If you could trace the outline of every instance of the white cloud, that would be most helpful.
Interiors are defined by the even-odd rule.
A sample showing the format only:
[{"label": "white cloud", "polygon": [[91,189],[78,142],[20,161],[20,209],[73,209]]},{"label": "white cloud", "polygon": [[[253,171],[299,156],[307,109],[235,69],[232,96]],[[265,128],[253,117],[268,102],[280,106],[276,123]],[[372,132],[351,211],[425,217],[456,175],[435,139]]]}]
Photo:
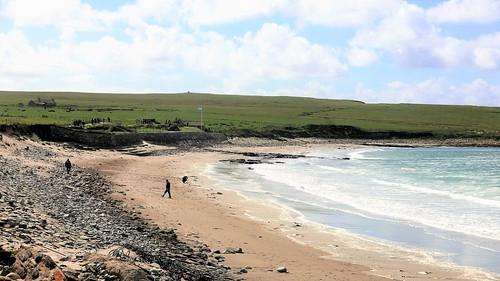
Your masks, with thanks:
[{"label": "white cloud", "polygon": [[[177,74],[171,70],[179,65],[179,58],[190,40],[190,36],[183,34],[175,28],[162,28],[155,26],[146,26],[138,32],[131,34],[130,40],[120,41],[110,36],[103,36],[97,40],[78,42],[64,42],[54,46],[31,43],[22,31],[14,31],[6,33],[0,33],[0,76],[4,78],[2,85],[10,89],[14,84],[16,89],[66,89],[79,90],[102,87],[107,90],[113,87],[122,87],[133,80],[143,80],[142,85],[143,89],[148,88],[147,81],[153,77],[157,81],[170,81]],[[115,77],[120,77],[114,81]]]},{"label": "white cloud", "polygon": [[308,82],[301,87],[291,88],[285,88],[268,91],[262,89],[257,91],[258,94],[267,95],[304,96],[310,97],[321,98],[349,99],[372,103],[403,103],[426,104],[460,104],[467,105],[500,106],[500,85],[496,84],[492,84],[482,79],[476,79],[467,83],[457,85],[453,85],[443,79],[437,78],[433,78],[413,83],[407,83],[399,81],[388,82],[382,89],[373,89],[368,87],[362,83],[358,83],[352,91],[346,92],[337,91],[331,83],[325,83],[317,81],[312,81]]},{"label": "white cloud", "polygon": [[0,34],[0,73],[22,81],[22,76],[30,76],[49,81],[59,75],[80,81],[84,79],[96,81],[101,77],[113,76],[116,72],[125,78],[142,77],[159,77],[176,75],[176,70],[187,70],[209,77],[216,77],[219,82],[223,82],[226,90],[239,91],[243,85],[250,85],[259,81],[298,79],[315,77],[334,78],[346,70],[346,66],[339,62],[335,50],[312,43],[305,38],[295,34],[288,27],[275,24],[265,24],[255,33],[248,32],[242,37],[229,38],[214,32],[185,33],[176,27],[168,28],[142,23],[128,30],[129,40],[119,40],[111,36],[105,35],[96,40],[77,42],[64,42],[54,46],[48,46],[40,43],[34,44],[27,39],[21,31]]},{"label": "white cloud", "polygon": [[294,16],[300,21],[317,25],[334,26],[358,26],[370,24],[377,20],[390,14],[398,8],[402,4],[402,0],[353,0],[343,1],[321,0],[298,0],[292,2],[287,11]]},{"label": "white cloud", "polygon": [[281,88],[272,90],[262,89],[258,89],[252,92],[259,95],[268,96],[297,96],[302,97],[325,98],[335,98],[336,92],[335,88],[333,85],[314,80],[305,83],[302,87],[290,88]]},{"label": "white cloud", "polygon": [[230,1],[218,0],[139,0],[132,4],[126,5],[120,9],[119,14],[124,18],[143,21],[149,18],[161,19],[173,22],[184,22],[193,27],[231,23],[258,17],[276,15],[290,16],[303,23],[308,23],[316,25],[335,26],[356,26],[369,24],[385,16],[389,15],[404,2],[400,0],[361,0],[341,1],[319,0],[234,0]]},{"label": "white cloud", "polygon": [[276,12],[287,4],[288,0],[252,0],[254,1],[238,0],[227,1],[225,0],[213,0],[209,1],[201,0],[139,0],[134,3],[126,5],[120,8],[118,12],[120,18],[133,22],[146,21],[150,18],[160,21],[186,23],[192,27],[196,27],[208,25],[215,25],[235,22],[255,17],[270,15]]},{"label": "white cloud", "polygon": [[258,80],[280,80],[297,78],[320,77],[334,78],[345,71],[347,67],[338,61],[336,51],[324,46],[312,43],[305,38],[294,34],[288,27],[270,23],[266,23],[255,33],[248,32],[243,37],[229,39],[215,33],[209,33],[201,44],[189,50],[188,59],[189,65],[194,69],[198,68],[207,74],[226,78],[226,90],[235,91],[242,84],[252,83]]},{"label": "white cloud", "polygon": [[374,51],[366,49],[362,49],[357,47],[353,47],[355,48],[352,48],[348,51],[347,56],[350,65],[351,65],[359,67],[365,67],[371,65],[377,61],[378,60],[378,56],[377,55]]},{"label": "white cloud", "polygon": [[500,32],[494,33],[496,34],[485,35],[478,38],[475,42],[476,47],[472,50],[474,59],[474,64],[483,69],[488,70],[496,70],[500,69]]},{"label": "white cloud", "polygon": [[33,26],[37,27],[44,26],[53,26],[60,29],[63,38],[70,38],[75,32],[84,31],[90,31],[99,30],[113,22],[116,16],[111,12],[94,10],[90,5],[82,3],[80,0],[46,0],[42,1],[20,0],[3,0],[1,10],[1,15],[11,19],[16,27],[26,27]]},{"label": "white cloud", "polygon": [[147,22],[152,19],[159,22],[186,23],[192,27],[232,23],[252,18],[275,15],[290,16],[300,22],[328,26],[360,26],[370,24],[394,12],[398,7],[404,3],[402,0],[359,0],[341,1],[319,0],[234,0],[230,1],[222,0],[137,0],[131,4],[126,4],[114,11],[97,10],[79,0],[50,0],[42,1],[20,0],[3,0],[3,14],[12,19],[17,26],[42,26],[51,25],[63,29],[69,34],[80,31],[95,30],[122,20],[132,23]]},{"label": "white cloud", "polygon": [[178,21],[183,17],[185,12],[182,9],[180,0],[138,0],[131,4],[127,4],[119,8],[116,12],[117,18],[125,20],[131,24],[135,25],[135,24],[147,22],[148,19],[153,19],[157,21],[170,22],[174,22]]},{"label": "white cloud", "polygon": [[379,102],[387,101],[405,103],[447,104],[462,104],[475,105],[496,106],[500,105],[500,85],[493,85],[481,79],[476,79],[470,82],[459,85],[452,85],[445,80],[441,79],[430,79],[412,84],[397,81],[386,84],[386,88],[372,96],[371,100]]},{"label": "white cloud", "polygon": [[[0,33],[0,73],[2,76],[25,77],[35,76],[41,72],[50,71],[52,68],[52,64],[50,59],[48,59],[50,52],[46,49],[39,49],[33,48],[23,32],[19,30],[15,30],[5,33]],[[40,52],[44,54],[43,59],[39,56]]]},{"label": "white cloud", "polygon": [[393,15],[383,19],[377,26],[362,29],[357,31],[350,44],[355,47],[380,49],[392,55],[398,63],[412,67],[471,67],[488,70],[498,70],[500,66],[500,33],[484,35],[472,40],[466,40],[442,35],[441,30],[434,26],[426,15],[425,10],[414,5],[407,4],[403,6]]},{"label": "white cloud", "polygon": [[258,16],[269,15],[276,11],[279,8],[283,8],[287,1],[288,0],[254,0],[250,1],[244,0],[233,0],[229,1],[223,0],[214,0],[210,1],[202,0],[190,0],[184,2],[183,5],[189,12],[189,17],[188,21],[190,25],[194,26],[220,24],[233,22]]},{"label": "white cloud", "polygon": [[448,0],[450,1],[443,2],[427,11],[428,16],[432,21],[440,23],[463,23],[467,22],[474,23],[488,23],[495,22],[500,20],[500,1],[496,0]]}]

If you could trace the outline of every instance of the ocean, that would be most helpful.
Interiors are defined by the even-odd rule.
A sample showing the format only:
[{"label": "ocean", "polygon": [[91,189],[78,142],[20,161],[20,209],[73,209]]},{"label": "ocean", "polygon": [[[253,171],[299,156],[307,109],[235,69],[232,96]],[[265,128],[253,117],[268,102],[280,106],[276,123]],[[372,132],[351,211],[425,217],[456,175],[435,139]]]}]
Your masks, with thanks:
[{"label": "ocean", "polygon": [[306,158],[272,160],[273,163],[250,165],[222,162],[211,167],[209,173],[228,187],[248,197],[276,202],[301,214],[304,219],[330,227],[343,230],[376,241],[385,241],[398,246],[419,249],[431,255],[435,260],[478,268],[489,272],[500,273],[500,148],[453,148],[449,147],[427,148],[388,148],[369,147],[357,149],[343,149],[325,148],[309,151]]}]

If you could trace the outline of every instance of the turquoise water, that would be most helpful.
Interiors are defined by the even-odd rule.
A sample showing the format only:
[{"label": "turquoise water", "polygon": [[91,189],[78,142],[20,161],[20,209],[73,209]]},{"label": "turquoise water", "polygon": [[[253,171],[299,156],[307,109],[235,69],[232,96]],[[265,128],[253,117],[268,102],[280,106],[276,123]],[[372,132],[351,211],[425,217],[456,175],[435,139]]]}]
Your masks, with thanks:
[{"label": "turquoise water", "polygon": [[[350,150],[336,149],[311,151],[309,158],[289,159],[280,164],[267,164],[253,165],[250,171],[247,165],[222,163],[217,165],[214,171],[222,180],[227,181],[239,191],[250,196],[274,200],[293,208],[307,219],[337,228],[343,228],[353,233],[384,240],[430,252],[438,259],[463,265],[477,267],[500,274],[500,148],[439,148],[371,148]],[[347,156],[351,160],[339,160]]]}]

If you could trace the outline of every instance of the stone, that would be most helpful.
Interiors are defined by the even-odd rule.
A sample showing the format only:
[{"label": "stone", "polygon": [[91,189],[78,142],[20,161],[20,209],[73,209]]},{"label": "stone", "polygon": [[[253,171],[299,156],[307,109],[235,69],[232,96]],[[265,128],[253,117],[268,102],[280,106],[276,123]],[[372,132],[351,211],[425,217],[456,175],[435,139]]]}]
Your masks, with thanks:
[{"label": "stone", "polygon": [[23,262],[25,262],[34,256],[31,250],[25,247],[22,248],[18,250],[20,251],[17,251],[16,258]]},{"label": "stone", "polygon": [[276,270],[277,272],[282,273],[288,273],[288,271],[286,267],[282,266],[280,268],[279,266]]},{"label": "stone", "polygon": [[39,275],[39,270],[35,268],[34,268],[30,270],[29,275],[33,278],[31,279],[36,279],[38,278],[40,274]]},{"label": "stone", "polygon": [[225,254],[243,254],[243,252],[242,248],[228,248],[222,253]]},{"label": "stone", "polygon": [[11,252],[3,250],[4,249],[0,248],[0,265],[4,265],[9,266],[15,263],[16,259],[12,254]]},{"label": "stone", "polygon": [[10,267],[11,271],[19,275],[20,277],[21,278],[25,278],[27,274],[27,270],[26,269],[22,262],[19,259]]},{"label": "stone", "polygon": [[57,269],[53,271],[52,276],[53,280],[56,281],[67,281],[67,280],[64,274],[60,269]]},{"label": "stone", "polygon": [[52,258],[44,254],[38,254],[35,258],[35,262],[38,264],[43,264],[46,268],[50,269],[54,269],[56,267],[56,263],[52,260]]},{"label": "stone", "polygon": [[6,277],[11,279],[12,280],[18,280],[23,279],[16,273],[12,272],[8,274],[7,275]]}]

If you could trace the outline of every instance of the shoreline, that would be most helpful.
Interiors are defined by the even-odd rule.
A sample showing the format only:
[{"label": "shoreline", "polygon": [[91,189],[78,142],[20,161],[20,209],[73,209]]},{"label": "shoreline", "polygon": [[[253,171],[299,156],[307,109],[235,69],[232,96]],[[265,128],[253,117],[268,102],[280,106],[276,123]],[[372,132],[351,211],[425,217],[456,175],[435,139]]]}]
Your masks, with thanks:
[{"label": "shoreline", "polygon": [[[241,191],[230,188],[227,184],[222,182],[218,185],[221,190],[233,192],[240,196],[239,205],[246,209],[245,215],[262,223],[269,222],[263,213],[271,213],[277,218],[274,222],[275,228],[279,228],[284,235],[295,242],[325,251],[325,258],[329,258],[362,265],[370,268],[369,274],[394,279],[403,278],[412,278],[412,280],[499,280],[500,275],[488,272],[478,268],[460,265],[450,262],[438,261],[428,252],[416,247],[411,247],[393,242],[363,235],[351,233],[345,230],[322,224],[308,219],[302,214],[286,204],[267,200],[246,195]],[[301,148],[293,147],[288,152],[294,153],[298,152],[303,154],[311,148],[318,149],[318,148],[333,147],[330,143]],[[344,148],[342,149],[364,148],[364,145],[333,145],[335,149]],[[217,174],[209,171],[204,174],[210,178]],[[268,153],[271,148],[266,147],[260,149]],[[335,241],[335,245],[331,245],[331,241]]]},{"label": "shoreline", "polygon": [[228,144],[240,147],[245,147],[249,148],[264,147],[294,146],[313,145],[326,145],[330,144],[337,145],[352,145],[371,146],[394,147],[434,147],[438,146],[461,147],[500,147],[500,139],[486,138],[483,139],[479,138],[397,138],[375,139],[349,139],[335,138],[331,139],[319,138],[283,138],[275,139],[251,137],[247,138],[235,137],[228,140]]},{"label": "shoreline", "polygon": [[[219,258],[231,267],[231,271],[236,277],[240,274],[246,280],[330,280],[334,279],[355,280],[385,280],[382,278],[365,274],[368,268],[350,263],[322,258],[325,254],[323,251],[292,241],[278,231],[248,218],[238,206],[238,197],[234,192],[216,190],[211,181],[201,175],[199,167],[214,160],[228,158],[224,153],[214,157],[214,152],[190,152],[161,157],[149,157],[119,156],[105,151],[99,158],[91,157],[81,160],[79,165],[98,167],[113,183],[116,198],[123,201],[126,208],[139,213],[142,218],[161,227],[176,227],[175,231],[183,240],[198,243],[202,242],[215,251],[214,257]],[[172,178],[172,199],[162,198],[164,177]],[[222,254],[229,248],[242,248],[243,254]],[[186,185],[182,185],[179,176],[188,174],[190,179]],[[286,266],[289,272],[285,274],[276,272],[279,266]],[[173,179],[174,174],[179,175]]]},{"label": "shoreline", "polygon": [[[165,157],[172,161],[169,173],[177,173],[181,170],[186,171],[194,181],[188,186],[197,190],[183,190],[177,196],[176,185],[179,189],[179,183],[175,182],[173,192],[174,200],[189,193],[190,198],[182,204],[175,204],[175,208],[181,208],[174,215],[178,220],[165,220],[178,225],[177,230],[188,239],[201,240],[213,249],[218,249],[222,252],[225,247],[242,247],[245,255],[225,255],[224,259],[231,268],[252,268],[243,277],[248,280],[260,280],[264,278],[271,280],[282,280],[283,276],[278,275],[273,271],[279,266],[287,266],[290,272],[288,280],[300,280],[304,278],[316,280],[327,280],[331,277],[313,275],[309,269],[295,269],[293,259],[302,259],[296,256],[289,259],[289,264],[282,262],[265,267],[260,259],[255,257],[245,257],[248,250],[258,246],[250,244],[261,244],[260,238],[255,239],[251,242],[230,235],[224,239],[214,238],[215,232],[241,231],[238,236],[247,236],[250,229],[271,231],[274,237],[271,245],[282,237],[292,242],[288,247],[304,247],[314,256],[309,259],[334,264],[347,262],[350,266],[363,265],[355,271],[368,280],[376,280],[379,276],[400,280],[410,277],[414,280],[450,280],[496,280],[485,275],[480,279],[464,276],[464,267],[451,267],[440,262],[432,261],[421,264],[422,254],[417,255],[407,249],[399,249],[394,252],[394,247],[371,241],[355,235],[345,233],[337,229],[329,229],[324,226],[302,221],[300,227],[295,227],[295,222],[302,220],[297,217],[291,217],[289,212],[283,210],[244,196],[233,190],[218,183],[206,174],[206,166],[221,160],[238,157],[240,152],[247,151],[262,153],[302,153],[312,147],[330,146],[333,144],[310,144],[303,146],[277,147],[273,146],[245,147],[231,145],[217,148],[220,152],[186,152]],[[203,201],[204,211],[215,208],[218,214],[206,220],[219,225],[211,228],[197,219],[193,219],[193,213],[181,215],[186,209],[185,204],[199,204]],[[160,225],[162,220],[145,206],[141,211],[146,218]],[[224,227],[225,221],[234,219],[238,220],[239,226],[245,230],[233,229],[229,230]],[[161,203],[149,204],[155,210],[162,208]],[[193,221],[196,226],[185,227],[186,221]],[[364,147],[364,146],[340,144],[339,147]],[[267,216],[271,213],[267,220],[262,220],[262,212]],[[200,214],[200,210],[194,210],[195,216]],[[474,276],[480,276],[477,272],[472,271]],[[161,192],[161,187],[157,187],[157,192]],[[128,184],[119,182],[119,186]],[[357,276],[355,280],[360,280],[361,276]],[[325,268],[318,267],[319,272]],[[368,247],[376,251],[368,251]],[[116,180],[117,176],[110,175]],[[210,210],[211,217],[214,210]],[[158,167],[155,163],[152,167]],[[227,240],[234,243],[229,244]],[[333,246],[331,240],[335,241]]]}]

